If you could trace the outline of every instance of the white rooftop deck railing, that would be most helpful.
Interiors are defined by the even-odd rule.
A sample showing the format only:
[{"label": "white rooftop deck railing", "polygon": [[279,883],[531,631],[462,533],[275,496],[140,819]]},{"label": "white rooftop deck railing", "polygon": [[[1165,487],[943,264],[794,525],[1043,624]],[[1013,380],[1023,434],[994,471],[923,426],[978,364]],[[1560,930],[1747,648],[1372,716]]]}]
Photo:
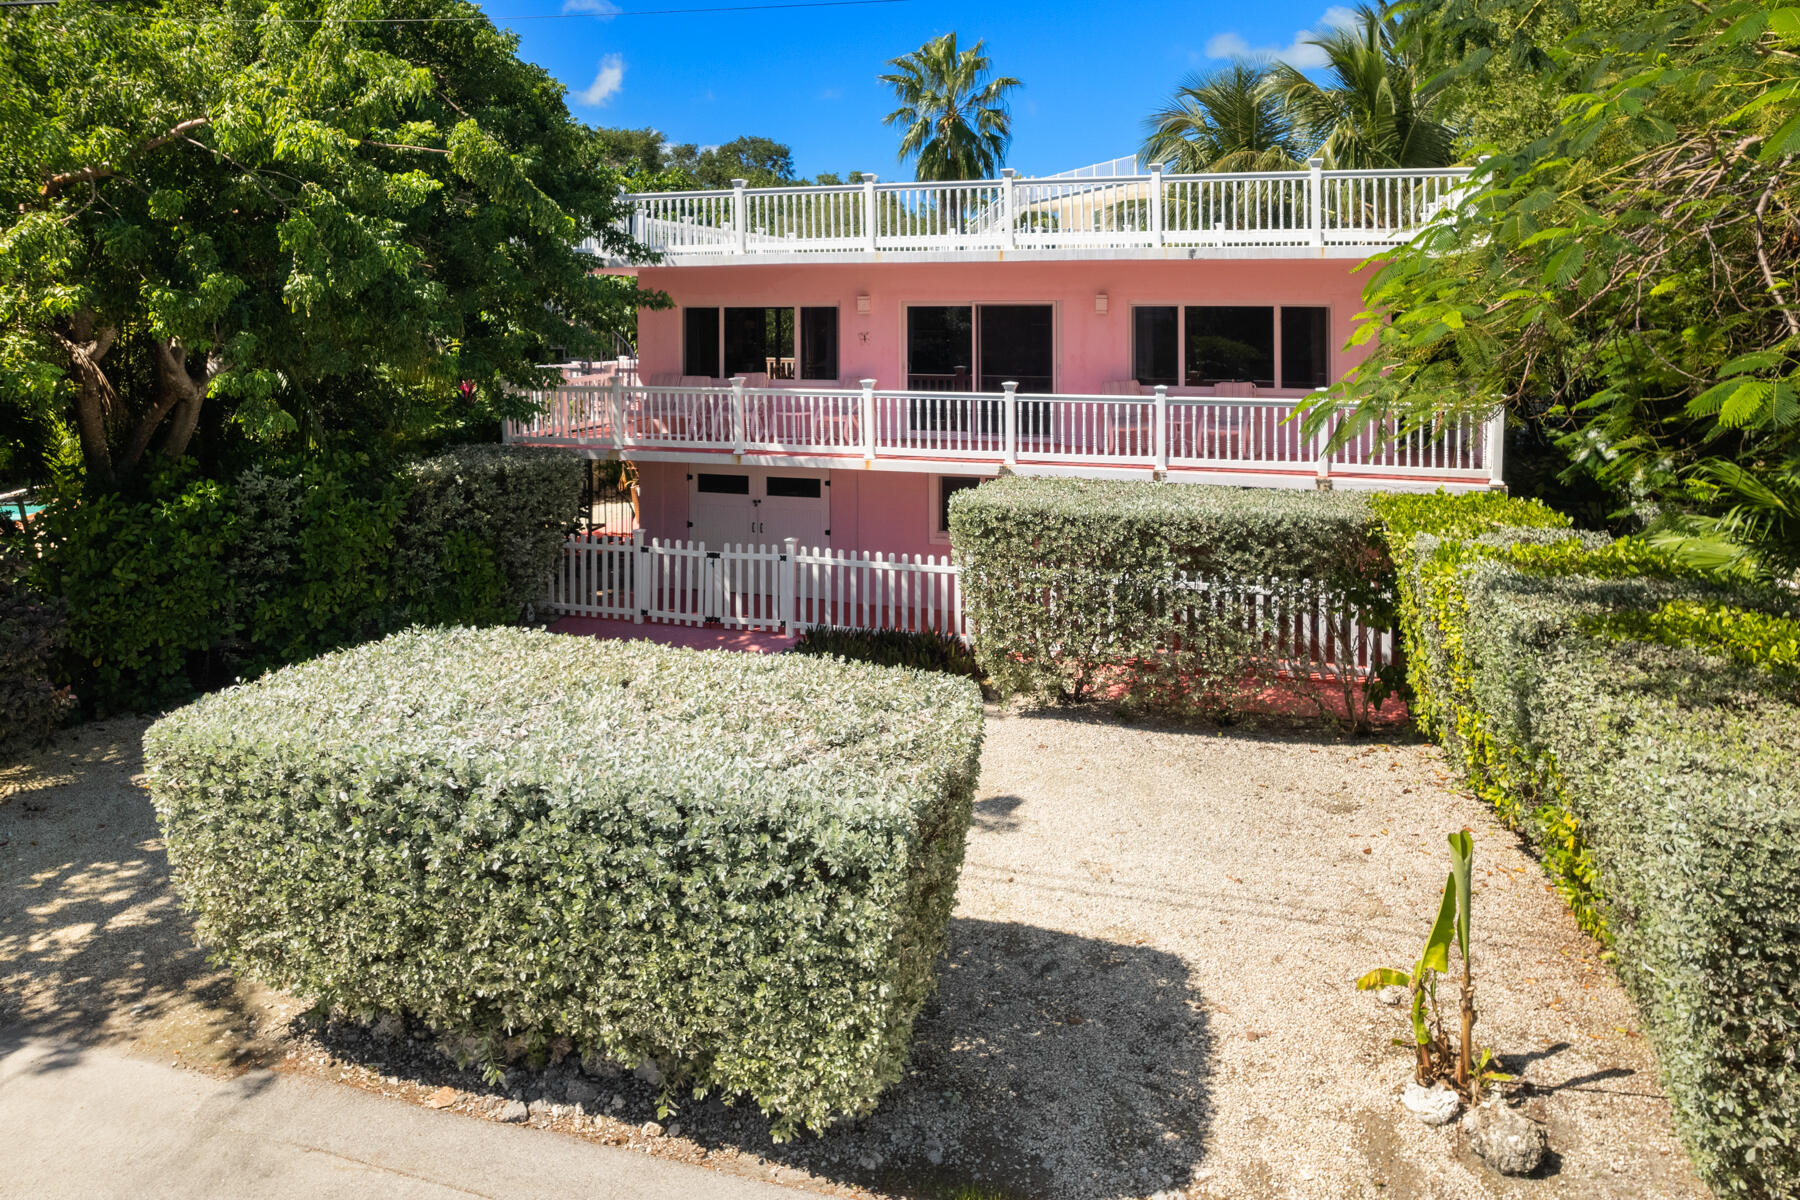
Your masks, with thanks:
[{"label": "white rooftop deck railing", "polygon": [[1161,386],[1142,396],[1019,394],[1012,385],[997,393],[876,390],[871,379],[859,390],[820,388],[770,389],[729,386],[647,386],[619,379],[603,385],[574,385],[530,394],[538,415],[505,424],[508,442],[594,449],[616,453],[663,452],[841,459],[848,464],[929,471],[934,463],[988,464],[1010,468],[1034,465],[1071,469],[1219,472],[1280,476],[1416,478],[1466,488],[1499,486],[1501,475],[1501,419],[1452,418],[1435,431],[1397,435],[1389,428],[1368,428],[1328,455],[1323,435],[1305,436],[1294,414],[1300,399],[1172,396]]},{"label": "white rooftop deck railing", "polygon": [[870,178],[857,185],[749,189],[741,180],[730,190],[645,193],[630,195],[629,232],[638,242],[675,260],[717,256],[808,255],[831,253],[1241,247],[1375,248],[1405,242],[1457,200],[1469,174],[1467,169],[1324,171],[1316,159],[1307,171],[1179,175],[1153,168],[1140,176],[1022,179],[1007,170],[999,180],[940,183],[880,183]]}]

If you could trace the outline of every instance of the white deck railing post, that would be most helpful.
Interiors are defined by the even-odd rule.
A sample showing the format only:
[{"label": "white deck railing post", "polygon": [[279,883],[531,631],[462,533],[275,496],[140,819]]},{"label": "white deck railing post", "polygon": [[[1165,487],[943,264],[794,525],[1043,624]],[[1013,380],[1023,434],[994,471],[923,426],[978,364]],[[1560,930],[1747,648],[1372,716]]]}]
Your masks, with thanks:
[{"label": "white deck railing post", "polygon": [[1001,172],[1002,178],[1001,186],[1002,218],[1004,225],[1004,246],[1009,249],[1016,246],[1015,191],[1016,168],[1003,168]]},{"label": "white deck railing post", "polygon": [[1154,469],[1158,472],[1166,473],[1168,469],[1168,385],[1156,385],[1154,389],[1153,410],[1153,439]]},{"label": "white deck railing post", "polygon": [[730,378],[731,392],[731,409],[730,413],[731,435],[733,454],[742,455],[746,448],[745,391],[746,377],[741,375]]},{"label": "white deck railing post", "polygon": [[864,231],[867,248],[872,251],[877,249],[879,218],[876,194],[877,175],[864,173],[862,180]]},{"label": "white deck railing post", "polygon": [[741,254],[746,253],[748,248],[748,219],[745,190],[748,180],[739,178],[731,180],[733,193],[733,218],[737,252]]},{"label": "white deck railing post", "polygon": [[622,451],[625,445],[625,427],[624,380],[616,375],[611,381],[609,399],[610,410],[609,415],[613,445],[616,450]]},{"label": "white deck railing post", "polygon": [[1314,157],[1307,160],[1308,170],[1308,200],[1310,244],[1316,247],[1323,246],[1325,227],[1323,201],[1322,158]]},{"label": "white deck railing post", "polygon": [[1003,381],[1004,401],[1003,430],[1004,464],[1009,468],[1017,466],[1017,389],[1018,385],[1016,381]]},{"label": "white deck railing post", "polygon": [[798,626],[796,586],[797,576],[797,538],[789,537],[784,540],[784,549],[779,580],[778,616],[784,632],[793,637],[803,631]]},{"label": "white deck railing post", "polygon": [[1503,474],[1506,424],[1504,407],[1499,407],[1488,418],[1484,426],[1485,453],[1490,487],[1496,490],[1504,488]]},{"label": "white deck railing post", "polygon": [[1148,205],[1149,230],[1153,245],[1159,247],[1165,245],[1164,222],[1164,204],[1163,165],[1159,163],[1152,163],[1149,168],[1150,174]]},{"label": "white deck railing post", "polygon": [[871,465],[876,455],[877,439],[875,402],[873,392],[876,381],[872,378],[864,378],[859,381],[861,389],[860,406],[862,441],[866,465]]}]

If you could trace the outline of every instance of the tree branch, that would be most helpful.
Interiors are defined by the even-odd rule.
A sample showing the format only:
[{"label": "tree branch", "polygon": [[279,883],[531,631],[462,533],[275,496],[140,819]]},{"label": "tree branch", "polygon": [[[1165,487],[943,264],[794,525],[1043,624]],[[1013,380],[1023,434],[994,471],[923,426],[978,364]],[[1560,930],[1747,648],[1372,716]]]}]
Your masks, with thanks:
[{"label": "tree branch", "polygon": [[[102,161],[76,170],[52,175],[43,186],[40,197],[45,200],[52,199],[69,186],[84,182],[90,183],[117,175],[119,167],[111,162]],[[210,117],[199,117],[180,122],[165,133],[149,139],[142,143],[131,152],[133,156],[153,151],[181,137],[190,131],[210,124]]]},{"label": "tree branch", "polygon": [[1756,256],[1772,302],[1785,319],[1791,335],[1800,337],[1800,321],[1792,307],[1782,302],[1782,289],[1774,274],[1766,251],[1763,224],[1771,197],[1781,179],[1781,172],[1793,160],[1791,155],[1782,160],[1771,177],[1754,210],[1755,220],[1751,227],[1754,237]]}]

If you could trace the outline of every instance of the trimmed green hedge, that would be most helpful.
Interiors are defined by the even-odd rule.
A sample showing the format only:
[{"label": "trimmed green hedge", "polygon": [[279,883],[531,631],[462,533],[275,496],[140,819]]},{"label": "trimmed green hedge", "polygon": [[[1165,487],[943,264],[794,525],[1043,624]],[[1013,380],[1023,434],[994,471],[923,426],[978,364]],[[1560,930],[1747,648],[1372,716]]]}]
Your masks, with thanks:
[{"label": "trimmed green hedge", "polygon": [[570,1038],[579,1049],[631,1062],[648,1055],[678,1084],[752,1097],[787,1132],[865,1113],[902,1071],[913,1021],[934,982],[969,826],[982,732],[981,695],[966,679],[802,657],[714,654],[509,629],[412,631],[273,673],[170,714],[145,734],[147,768],[177,887],[196,914],[198,934],[233,965],[272,984],[361,1012],[405,1011],[445,1034],[481,1037],[495,1057],[501,1040]]},{"label": "trimmed green hedge", "polygon": [[788,652],[801,655],[840,657],[849,661],[936,671],[981,680],[982,674],[972,651],[958,637],[931,632],[874,629],[809,628]]},{"label": "trimmed green hedge", "polygon": [[204,688],[417,623],[487,624],[517,620],[537,598],[579,508],[581,461],[559,452],[492,445],[459,448],[433,458],[384,469],[357,457],[312,463],[290,473],[254,468],[225,483],[166,474],[142,496],[61,497],[37,520],[43,553],[33,573],[39,589],[67,599],[71,624],[61,676],[95,710],[154,709]]},{"label": "trimmed green hedge", "polygon": [[1639,542],[1572,532],[1541,510],[1519,501],[1382,497],[1376,503],[1403,571],[1400,584],[1415,703],[1477,791],[1527,835],[1585,927],[1606,939],[1654,1044],[1680,1132],[1702,1176],[1721,1194],[1782,1198],[1800,1192],[1800,774],[1800,707],[1785,647],[1799,629],[1791,597],[1734,590],[1702,579]]},{"label": "trimmed green hedge", "polygon": [[74,705],[69,689],[53,683],[50,669],[65,636],[66,607],[60,600],[39,595],[25,583],[27,559],[23,551],[24,532],[0,533],[0,753],[9,752],[45,737]]},{"label": "trimmed green hedge", "polygon": [[[1210,693],[1200,704],[1224,716],[1235,706],[1232,692],[1251,670],[1265,631],[1248,625],[1232,588],[1260,582],[1310,580],[1381,619],[1390,601],[1391,568],[1381,547],[1367,496],[1358,493],[1299,491],[1014,476],[991,481],[952,497],[949,524],[978,659],[1001,696],[1021,694],[1046,702],[1071,702],[1109,691],[1161,708],[1194,700],[1193,680]],[[1176,581],[1182,576],[1207,583],[1207,591],[1184,590]]]}]

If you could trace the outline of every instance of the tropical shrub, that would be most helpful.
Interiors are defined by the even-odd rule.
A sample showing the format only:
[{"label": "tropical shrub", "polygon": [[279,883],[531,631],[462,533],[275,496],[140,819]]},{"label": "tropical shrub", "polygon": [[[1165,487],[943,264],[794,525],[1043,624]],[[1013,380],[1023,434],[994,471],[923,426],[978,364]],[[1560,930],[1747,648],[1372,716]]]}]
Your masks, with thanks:
[{"label": "tropical shrub", "polygon": [[[1253,690],[1274,635],[1250,593],[1310,584],[1331,600],[1358,608],[1377,625],[1385,622],[1391,597],[1391,569],[1380,545],[1368,499],[1360,494],[1007,476],[954,496],[949,521],[978,660],[999,693],[1065,703],[1110,693],[1132,704],[1229,716]],[[1348,622],[1325,636],[1348,640]]]},{"label": "tropical shrub", "polygon": [[561,552],[572,514],[579,512],[582,489],[581,462],[560,451],[475,443],[407,464],[402,473],[408,494],[396,551],[395,582],[400,620],[408,622],[482,624],[513,620],[543,597],[546,574]]},{"label": "tropical shrub", "polygon": [[398,524],[405,498],[404,481],[390,472],[372,470],[366,460],[347,458],[334,463],[308,465],[294,474],[277,474],[253,467],[230,485],[237,521],[222,567],[232,591],[225,599],[232,665],[249,674],[382,632],[392,596],[389,565],[394,559],[401,530]]},{"label": "tropical shrub", "polygon": [[488,624],[518,620],[539,593],[580,502],[580,460],[551,452],[484,445],[392,467],[351,455],[309,464],[288,473],[253,467],[228,482],[200,480],[181,470],[164,473],[137,499],[118,493],[58,497],[38,519],[43,550],[33,576],[41,591],[67,599],[71,624],[59,676],[99,710],[158,708],[201,689],[416,623]]},{"label": "tropical shrub", "polygon": [[581,1050],[631,1062],[654,1058],[673,1087],[751,1096],[785,1134],[867,1112],[902,1071],[913,1021],[933,985],[970,820],[984,718],[978,689],[960,678],[802,657],[715,654],[510,629],[410,630],[209,696],[160,720],[145,736],[147,768],[177,887],[195,913],[198,934],[232,965],[271,984],[358,1012],[406,1012],[447,1035],[478,1038],[492,1057],[506,1039],[537,1046],[565,1036]]},{"label": "tropical shrub", "polygon": [[0,751],[9,751],[44,737],[73,706],[71,691],[52,682],[50,668],[65,635],[66,606],[61,600],[37,595],[25,581],[28,559],[14,540],[23,540],[23,533],[0,536]]},{"label": "tropical shrub", "polygon": [[982,673],[973,653],[960,639],[946,634],[885,629],[847,629],[810,628],[796,642],[789,652],[804,655],[836,656],[854,662],[937,671],[981,680]]},{"label": "tropical shrub", "polygon": [[1793,736],[1800,714],[1790,662],[1798,621],[1792,595],[1733,586],[1699,577],[1686,558],[1644,541],[1577,533],[1536,504],[1502,498],[1377,497],[1384,536],[1400,565],[1399,587],[1415,713],[1442,742],[1472,787],[1527,836],[1583,926],[1606,941],[1654,1039],[1680,1131],[1702,1174],[1720,1193],[1785,1197],[1800,1187],[1800,984],[1800,869],[1794,865],[1800,822],[1800,748]]},{"label": "tropical shrub", "polygon": [[216,481],[195,479],[187,472],[171,471],[158,476],[140,499],[113,493],[78,499],[58,494],[34,521],[42,553],[33,570],[33,581],[43,593],[60,597],[69,605],[68,637],[58,676],[84,701],[103,709],[159,707],[191,691],[194,681],[217,674],[212,659],[238,628],[231,567],[238,523],[229,487]]}]

